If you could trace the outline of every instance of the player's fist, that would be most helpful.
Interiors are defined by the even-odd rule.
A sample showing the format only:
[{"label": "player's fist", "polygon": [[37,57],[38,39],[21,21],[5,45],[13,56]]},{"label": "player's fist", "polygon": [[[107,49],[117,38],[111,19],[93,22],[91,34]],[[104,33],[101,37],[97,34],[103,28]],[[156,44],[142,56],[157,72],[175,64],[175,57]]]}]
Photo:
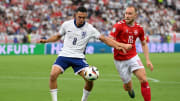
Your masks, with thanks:
[{"label": "player's fist", "polygon": [[132,45],[130,44],[126,44],[124,48],[127,50],[128,50],[132,49]]},{"label": "player's fist", "polygon": [[45,39],[40,39],[40,41],[38,42],[43,43],[47,43],[47,40]]},{"label": "player's fist", "polygon": [[125,49],[121,47],[116,47],[117,50],[122,51],[125,55],[127,53]]},{"label": "player's fist", "polygon": [[146,63],[147,63],[147,67],[150,68],[150,69],[152,72],[154,68],[153,65],[150,60],[147,60]]}]

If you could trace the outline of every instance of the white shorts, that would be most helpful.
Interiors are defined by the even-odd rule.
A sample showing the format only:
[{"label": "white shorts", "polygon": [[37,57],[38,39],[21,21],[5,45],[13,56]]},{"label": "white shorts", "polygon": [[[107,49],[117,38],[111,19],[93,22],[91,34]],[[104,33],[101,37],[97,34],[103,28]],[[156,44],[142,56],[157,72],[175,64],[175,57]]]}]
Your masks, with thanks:
[{"label": "white shorts", "polygon": [[144,67],[138,55],[137,55],[132,58],[131,59],[122,61],[114,60],[114,62],[119,73],[122,80],[124,84],[126,84],[131,80],[131,76],[133,71],[141,68],[145,68]]}]

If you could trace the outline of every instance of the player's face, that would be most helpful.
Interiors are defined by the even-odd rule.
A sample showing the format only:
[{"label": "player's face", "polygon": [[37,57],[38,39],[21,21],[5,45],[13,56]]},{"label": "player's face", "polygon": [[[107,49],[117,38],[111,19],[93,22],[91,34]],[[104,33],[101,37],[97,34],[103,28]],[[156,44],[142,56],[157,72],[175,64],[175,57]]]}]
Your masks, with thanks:
[{"label": "player's face", "polygon": [[128,7],[127,9],[126,7],[125,16],[125,20],[127,24],[133,24],[133,22],[134,22],[137,15],[134,8],[132,7]]},{"label": "player's face", "polygon": [[76,21],[76,25],[79,26],[83,24],[84,24],[85,21],[87,16],[87,13],[83,12],[77,12],[75,16]]}]

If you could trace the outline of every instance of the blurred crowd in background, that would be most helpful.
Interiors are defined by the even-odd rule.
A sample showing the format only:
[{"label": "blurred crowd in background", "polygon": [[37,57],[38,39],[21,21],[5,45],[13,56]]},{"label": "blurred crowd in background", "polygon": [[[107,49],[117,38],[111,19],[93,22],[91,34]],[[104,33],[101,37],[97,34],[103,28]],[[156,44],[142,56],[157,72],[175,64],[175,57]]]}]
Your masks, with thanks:
[{"label": "blurred crowd in background", "polygon": [[82,5],[87,8],[88,12],[88,17],[87,21],[93,25],[103,34],[108,35],[112,28],[112,25],[118,21],[123,19],[124,15],[124,11],[127,5],[131,4],[135,5],[138,9],[139,14],[137,18],[137,22],[143,26],[145,31],[146,35],[159,35],[163,37],[169,36],[169,33],[180,32],[180,0],[0,0],[0,35],[1,39],[0,40],[4,39],[3,36],[17,35],[22,37],[14,39],[14,43],[24,43],[31,42],[31,38],[47,38],[57,33],[60,28],[62,23],[67,20],[73,19],[74,14],[74,10],[78,7]]}]

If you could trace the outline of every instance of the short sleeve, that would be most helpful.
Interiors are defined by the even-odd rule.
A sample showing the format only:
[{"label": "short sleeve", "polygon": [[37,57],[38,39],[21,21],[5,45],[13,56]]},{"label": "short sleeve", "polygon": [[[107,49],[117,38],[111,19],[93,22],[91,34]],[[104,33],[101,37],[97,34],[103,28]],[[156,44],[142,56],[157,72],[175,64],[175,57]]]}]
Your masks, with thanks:
[{"label": "short sleeve", "polygon": [[121,26],[121,22],[120,24],[119,22],[115,24],[112,29],[109,35],[110,36],[114,38],[116,38],[117,34],[120,32]]},{"label": "short sleeve", "polygon": [[141,26],[140,30],[140,32],[139,39],[142,41],[146,40],[145,39],[145,34],[143,28]]},{"label": "short sleeve", "polygon": [[63,23],[60,28],[59,33],[62,37],[65,33],[65,25],[67,24]]},{"label": "short sleeve", "polygon": [[99,39],[99,38],[101,34],[100,33],[96,28],[92,27],[92,34],[94,38]]}]

